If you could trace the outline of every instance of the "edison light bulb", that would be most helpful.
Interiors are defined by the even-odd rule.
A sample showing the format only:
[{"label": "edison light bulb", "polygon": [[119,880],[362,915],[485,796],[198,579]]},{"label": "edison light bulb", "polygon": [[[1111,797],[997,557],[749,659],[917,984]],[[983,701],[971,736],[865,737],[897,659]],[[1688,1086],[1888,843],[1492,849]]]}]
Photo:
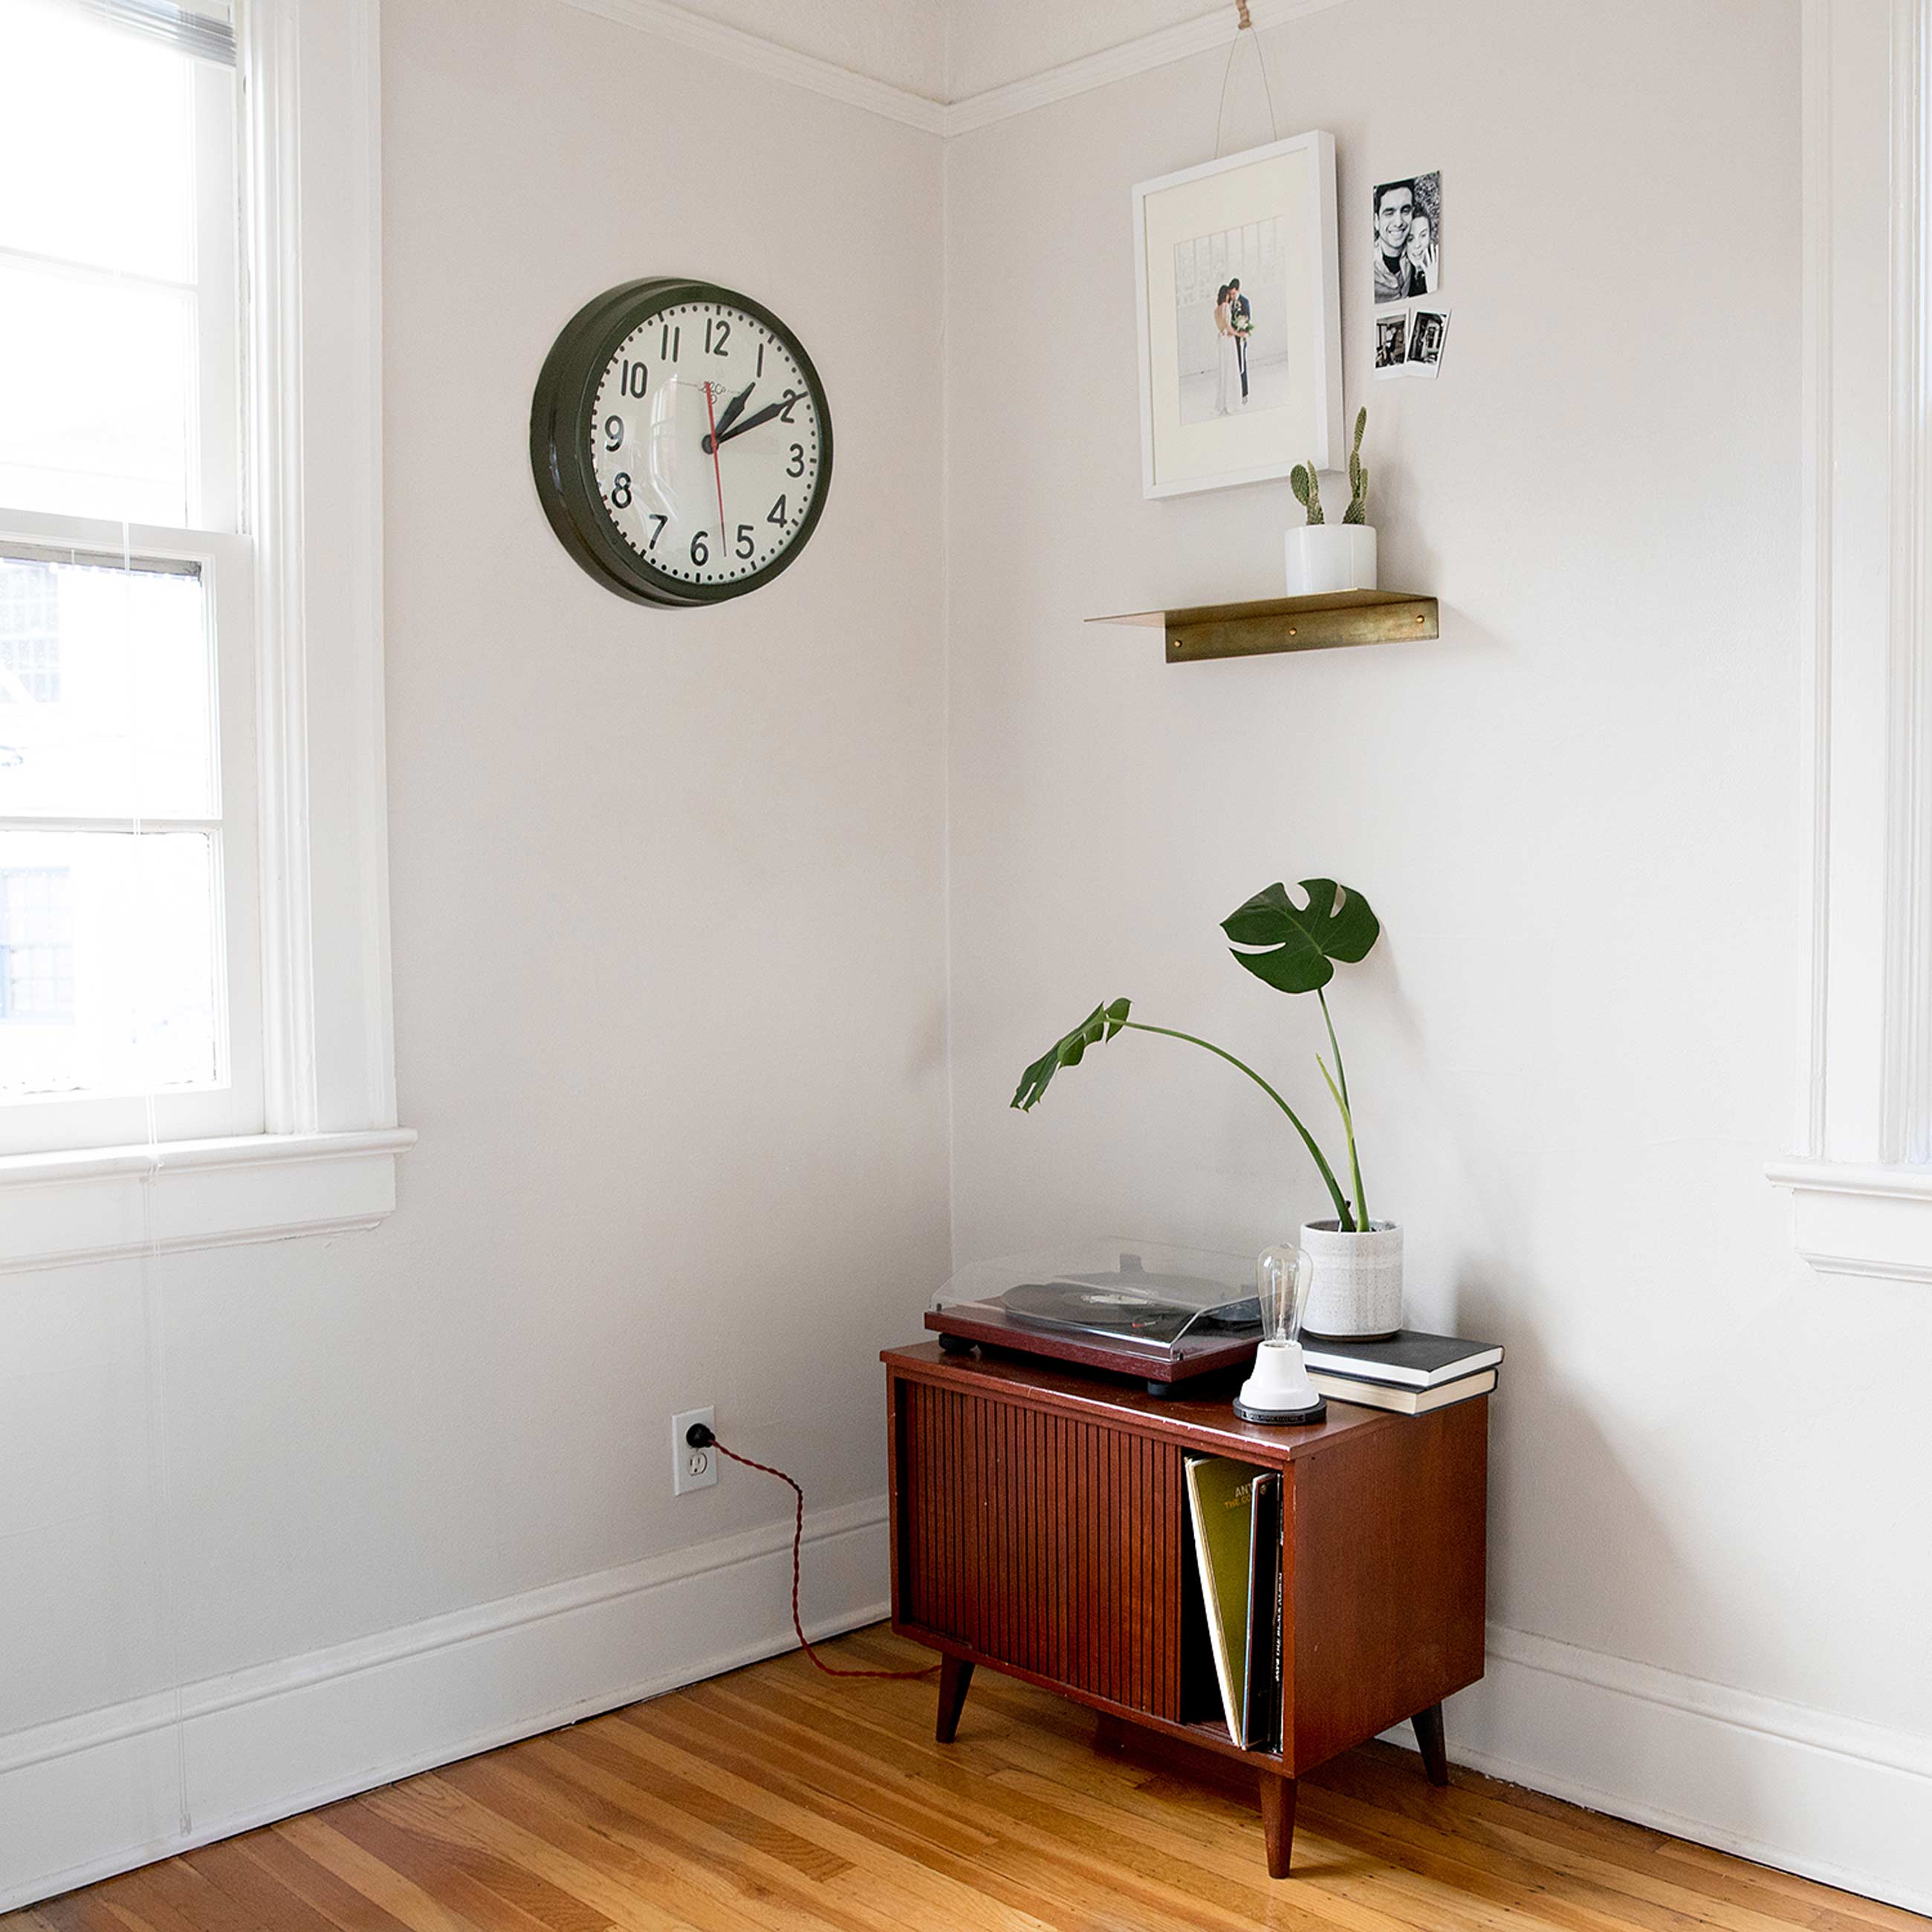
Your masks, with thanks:
[{"label": "edison light bulb", "polygon": [[1299,1338],[1312,1280],[1313,1264],[1304,1250],[1290,1246],[1268,1248],[1257,1259],[1256,1284],[1263,1335],[1257,1349],[1254,1369],[1233,1404],[1237,1414],[1246,1421],[1276,1424],[1306,1424],[1322,1419],[1326,1403],[1309,1378]]}]

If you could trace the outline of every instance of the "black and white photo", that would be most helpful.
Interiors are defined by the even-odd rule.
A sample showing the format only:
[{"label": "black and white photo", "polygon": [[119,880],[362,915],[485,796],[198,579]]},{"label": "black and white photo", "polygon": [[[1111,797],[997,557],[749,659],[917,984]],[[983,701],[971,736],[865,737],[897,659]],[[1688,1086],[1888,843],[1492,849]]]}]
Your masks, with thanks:
[{"label": "black and white photo", "polygon": [[1405,310],[1376,318],[1375,375],[1379,380],[1404,375],[1408,322],[1408,313]]},{"label": "black and white photo", "polygon": [[1433,379],[1439,374],[1450,312],[1445,308],[1435,308],[1418,304],[1410,311],[1407,364],[1409,374]]},{"label": "black and white photo", "polygon": [[1374,189],[1372,265],[1375,304],[1378,306],[1436,293],[1439,288],[1442,215],[1441,174],[1437,170],[1382,183]]},{"label": "black and white photo", "polygon": [[1144,494],[1156,497],[1286,477],[1297,462],[1339,463],[1342,452],[1339,237],[1334,141],[1315,130],[1137,184],[1133,191]]},{"label": "black and white photo", "polygon": [[1174,247],[1175,334],[1179,379],[1180,420],[1186,424],[1218,416],[1282,407],[1289,398],[1284,254],[1286,222],[1280,217],[1178,242]]}]

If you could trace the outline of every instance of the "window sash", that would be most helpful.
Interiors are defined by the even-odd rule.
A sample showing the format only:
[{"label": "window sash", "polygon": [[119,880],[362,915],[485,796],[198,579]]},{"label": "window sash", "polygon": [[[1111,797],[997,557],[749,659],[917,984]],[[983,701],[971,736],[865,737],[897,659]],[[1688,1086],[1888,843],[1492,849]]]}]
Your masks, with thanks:
[{"label": "window sash", "polygon": [[130,525],[0,509],[0,550],[119,563],[127,558],[142,569],[197,571],[203,580],[214,632],[218,788],[212,815],[186,818],[14,814],[0,818],[0,830],[143,833],[195,831],[210,838],[216,959],[217,1078],[208,1085],[155,1094],[40,1096],[0,1105],[0,1154],[47,1153],[161,1141],[206,1138],[262,1132],[265,1122],[258,812],[256,581],[253,546],[245,537],[178,527]]}]

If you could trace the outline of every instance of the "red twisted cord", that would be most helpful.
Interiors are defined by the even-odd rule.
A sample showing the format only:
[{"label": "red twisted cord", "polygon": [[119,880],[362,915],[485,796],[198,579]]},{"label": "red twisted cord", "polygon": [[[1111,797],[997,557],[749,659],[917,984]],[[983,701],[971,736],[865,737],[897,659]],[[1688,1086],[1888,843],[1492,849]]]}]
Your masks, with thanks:
[{"label": "red twisted cord", "polygon": [[811,1662],[823,1673],[836,1677],[898,1679],[915,1678],[929,1675],[940,1667],[938,1664],[912,1670],[890,1670],[848,1669],[824,1663],[803,1631],[799,1606],[804,1499],[802,1487],[785,1472],[730,1450],[713,1436],[710,1446],[736,1463],[776,1478],[792,1490],[795,1501],[795,1527],[792,1552],[791,1618],[800,1645]]}]

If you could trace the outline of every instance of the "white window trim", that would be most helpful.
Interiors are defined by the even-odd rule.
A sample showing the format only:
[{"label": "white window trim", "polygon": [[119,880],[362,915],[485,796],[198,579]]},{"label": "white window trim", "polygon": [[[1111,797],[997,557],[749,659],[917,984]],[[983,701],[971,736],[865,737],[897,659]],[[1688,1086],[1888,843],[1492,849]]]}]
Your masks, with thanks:
[{"label": "white window trim", "polygon": [[374,1226],[395,1206],[395,1162],[416,1136],[397,1124],[389,961],[382,620],[380,0],[244,0],[238,37],[244,116],[243,185],[251,230],[248,253],[251,527],[256,544],[265,1133],[236,1138],[0,1158],[0,1271]]},{"label": "white window trim", "polygon": [[1927,520],[1932,514],[1932,254],[1924,170],[1932,159],[1932,0],[1804,0],[1803,10],[1805,860],[1812,901],[1801,1154],[1770,1164],[1768,1178],[1791,1193],[1796,1246],[1824,1274],[1932,1282],[1932,616]]}]

